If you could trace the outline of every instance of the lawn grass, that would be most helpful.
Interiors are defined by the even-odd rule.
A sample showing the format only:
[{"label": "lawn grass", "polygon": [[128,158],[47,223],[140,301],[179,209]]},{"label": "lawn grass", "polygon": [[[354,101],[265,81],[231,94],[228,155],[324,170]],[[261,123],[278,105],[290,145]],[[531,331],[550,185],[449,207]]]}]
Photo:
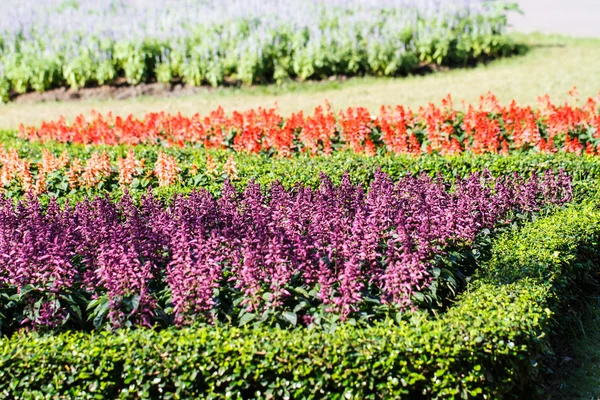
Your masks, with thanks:
[{"label": "lawn grass", "polygon": [[122,100],[87,101],[0,105],[0,129],[14,129],[19,123],[38,124],[43,120],[54,119],[63,114],[68,120],[81,113],[86,113],[93,109],[98,111],[140,115],[146,112],[155,111],[181,112],[187,115],[199,112],[203,115],[221,105],[226,111],[247,109],[260,106],[270,107],[277,103],[281,112],[286,115],[298,110],[310,111],[326,99],[337,109],[352,106],[365,106],[375,112],[383,104],[402,104],[414,107],[438,101],[449,93],[458,101],[476,102],[480,95],[490,91],[496,94],[502,103],[507,103],[514,99],[520,104],[535,104],[537,97],[547,93],[556,101],[563,101],[572,87],[576,85],[582,98],[597,95],[600,89],[600,75],[597,70],[600,63],[600,39],[583,39],[535,34],[515,36],[517,40],[531,47],[527,54],[499,60],[475,67],[401,78],[357,78],[339,81],[313,82],[238,88],[208,89],[192,96],[173,98],[156,98],[150,97]]}]

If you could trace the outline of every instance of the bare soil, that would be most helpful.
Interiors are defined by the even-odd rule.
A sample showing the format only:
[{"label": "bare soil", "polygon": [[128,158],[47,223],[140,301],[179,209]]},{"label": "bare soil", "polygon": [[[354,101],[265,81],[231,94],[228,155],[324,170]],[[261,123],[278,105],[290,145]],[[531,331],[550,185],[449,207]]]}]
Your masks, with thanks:
[{"label": "bare soil", "polygon": [[15,103],[26,104],[61,101],[96,100],[121,100],[143,96],[164,97],[177,97],[196,94],[200,92],[210,90],[205,87],[199,87],[187,86],[180,83],[176,84],[167,84],[156,82],[158,83],[144,83],[133,86],[131,85],[105,85],[97,87],[81,88],[79,89],[63,88],[52,89],[42,93],[34,92],[16,95],[11,99]]}]

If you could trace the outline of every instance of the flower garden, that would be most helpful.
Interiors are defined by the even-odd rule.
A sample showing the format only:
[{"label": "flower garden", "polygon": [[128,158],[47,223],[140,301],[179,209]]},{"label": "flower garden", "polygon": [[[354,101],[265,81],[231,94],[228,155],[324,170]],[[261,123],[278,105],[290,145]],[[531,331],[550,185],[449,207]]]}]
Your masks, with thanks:
[{"label": "flower garden", "polygon": [[[61,117],[0,132],[0,394],[7,398],[492,398],[539,395],[536,388],[551,368],[554,341],[574,304],[596,283],[600,258],[600,97],[580,99],[575,88],[563,104],[539,92],[536,106],[500,102],[493,93],[482,93],[479,103],[460,104],[450,96],[414,109],[401,105],[337,109],[326,101],[312,110],[282,115],[275,105],[227,112],[221,107],[193,115],[153,111],[143,116],[93,112],[68,120]],[[517,53],[519,45],[506,32],[508,8],[477,1],[433,5],[416,1],[259,2],[178,2],[180,7],[161,9],[160,2],[59,2],[44,0],[33,8],[14,6],[0,29],[0,97],[8,101],[22,93],[68,86],[75,88],[105,84],[183,81],[189,85],[251,84],[357,75],[404,76],[423,66],[440,68],[470,65]],[[145,18],[146,25],[117,27],[118,22]]]}]

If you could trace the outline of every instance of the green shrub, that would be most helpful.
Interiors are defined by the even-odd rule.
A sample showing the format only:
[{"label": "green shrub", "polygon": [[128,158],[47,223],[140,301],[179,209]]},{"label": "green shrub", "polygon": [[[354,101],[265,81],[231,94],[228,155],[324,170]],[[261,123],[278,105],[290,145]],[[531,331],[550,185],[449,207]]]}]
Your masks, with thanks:
[{"label": "green shrub", "polygon": [[600,238],[600,209],[593,203],[585,203],[581,205],[574,205],[560,211],[549,217],[539,219],[533,223],[524,225],[516,235],[504,235],[495,242],[491,259],[483,268],[485,279],[504,284],[512,283],[524,278],[530,278],[542,283],[551,283],[557,293],[565,294],[574,288],[574,283],[588,281],[588,274],[600,264],[599,242]]}]

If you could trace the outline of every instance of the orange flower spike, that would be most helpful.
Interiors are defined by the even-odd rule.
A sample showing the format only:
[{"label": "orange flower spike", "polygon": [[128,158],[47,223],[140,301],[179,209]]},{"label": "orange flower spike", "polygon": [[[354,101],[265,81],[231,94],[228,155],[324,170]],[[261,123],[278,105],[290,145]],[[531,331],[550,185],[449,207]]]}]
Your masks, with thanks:
[{"label": "orange flower spike", "polygon": [[260,124],[262,127],[263,133],[262,150],[269,150],[270,148],[274,148],[280,156],[289,156],[293,140],[292,132],[289,129],[282,127],[283,123],[283,117],[277,112],[276,108],[262,110],[260,114]]},{"label": "orange flower spike", "polygon": [[[23,160],[17,164],[17,176],[21,184],[23,190],[27,192],[31,189],[33,183],[33,179],[30,170],[30,164],[27,160]],[[44,181],[45,183],[45,178]]]},{"label": "orange flower spike", "polygon": [[502,119],[504,120],[505,132],[511,142],[514,149],[521,149],[528,146],[537,146],[541,139],[541,135],[536,122],[536,117],[530,106],[524,107],[519,107],[514,100],[513,100],[508,108],[505,108],[502,112]]},{"label": "orange flower spike", "polygon": [[177,165],[175,158],[166,154],[159,152],[157,161],[156,162],[154,170],[154,173],[158,179],[159,186],[169,186],[175,183],[179,178],[179,174],[180,170]]},{"label": "orange flower spike", "polygon": [[111,167],[110,160],[105,150],[100,156],[96,151],[87,162],[82,175],[81,180],[84,187],[89,188],[97,186],[103,179],[111,174]]},{"label": "orange flower spike", "polygon": [[371,135],[371,130],[368,125],[371,121],[371,117],[367,109],[363,107],[359,107],[355,108],[349,107],[346,112],[340,111],[338,119],[341,129],[342,140],[346,142],[352,150],[358,153],[363,153],[366,139]]},{"label": "orange flower spike", "polygon": [[108,153],[104,150],[101,155],[99,162],[99,167],[100,171],[103,176],[108,176],[110,175],[112,171],[110,157],[109,159]]},{"label": "orange flower spike", "polygon": [[189,125],[187,133],[187,140],[191,143],[203,143],[206,139],[206,135],[200,114],[196,113],[190,118]]},{"label": "orange flower spike", "polygon": [[408,140],[409,147],[408,149],[410,154],[417,155],[421,154],[422,150],[422,144],[418,141],[417,136],[413,134],[409,136],[409,142]]},{"label": "orange flower spike", "polygon": [[479,110],[489,113],[500,113],[502,109],[495,95],[488,91],[489,92],[485,95],[480,96]]},{"label": "orange flower spike", "polygon": [[218,168],[217,164],[213,158],[210,154],[207,154],[206,161],[206,170],[208,175],[214,175],[214,176],[218,175]]},{"label": "orange flower spike", "polygon": [[221,148],[224,144],[224,140],[226,136],[225,132],[227,123],[227,118],[223,109],[220,105],[217,109],[212,111],[203,121],[203,129],[205,132],[205,147],[210,148]]},{"label": "orange flower spike", "polygon": [[16,176],[19,169],[21,165],[21,161],[19,157],[18,153],[15,149],[11,149],[7,155],[4,164],[0,173],[0,183],[5,187],[10,185],[12,181]]},{"label": "orange flower spike", "polygon": [[323,153],[327,155],[331,153],[331,141],[335,132],[335,116],[330,112],[324,115],[322,106],[316,106],[313,116],[307,117],[298,136],[298,138],[304,147],[304,150],[309,152],[312,156],[318,154],[319,150],[319,144],[321,144]]},{"label": "orange flower spike", "polygon": [[595,133],[594,134],[595,139],[600,137],[600,111],[598,107],[598,103],[600,103],[600,99],[595,99],[589,98],[583,108],[584,112],[588,115],[586,117],[586,122],[587,126],[594,128]]},{"label": "orange flower spike", "polygon": [[39,130],[36,130],[35,127],[27,127],[22,123],[20,123],[18,127],[18,137],[23,139],[34,140],[39,140]]},{"label": "orange flower spike", "polygon": [[498,121],[489,118],[487,112],[472,110],[472,124],[470,128],[472,135],[472,151],[477,154],[486,153],[497,153],[500,149],[501,142],[500,137],[500,129]]},{"label": "orange flower spike", "polygon": [[237,165],[236,164],[233,155],[230,155],[227,160],[224,166],[224,170],[231,180],[235,180],[239,178],[238,175]]},{"label": "orange flower spike", "polygon": [[10,186],[15,178],[20,182],[23,189],[27,191],[31,188],[32,180],[30,170],[30,162],[24,159],[20,159],[17,152],[13,149],[8,154],[3,166],[0,170],[0,183],[3,187]]},{"label": "orange flower spike", "polygon": [[286,150],[288,154],[281,154],[284,156],[291,156],[292,149],[295,145],[295,139],[297,138],[299,130],[301,130],[304,123],[304,118],[301,112],[297,114],[292,114],[291,120],[286,121],[283,132],[284,139],[286,142],[286,146],[280,146]]},{"label": "orange flower spike", "polygon": [[261,151],[262,133],[263,133],[260,124],[260,118],[259,114],[262,112],[262,108],[259,108],[258,112],[254,110],[249,110],[245,113],[246,123],[241,136],[235,136],[240,137],[243,149],[250,154],[257,154]]},{"label": "orange flower spike", "polygon": [[69,163],[69,156],[67,150],[65,150],[60,154],[62,155],[58,158],[57,165],[57,169],[64,169]]},{"label": "orange flower spike", "polygon": [[567,134],[565,137],[565,142],[563,148],[566,152],[581,154],[584,148],[584,146],[579,142],[578,138],[572,138]]},{"label": "orange flower spike", "polygon": [[42,193],[46,192],[47,188],[46,176],[44,172],[43,171],[39,171],[36,183],[33,189],[33,193],[36,195],[42,194]]},{"label": "orange flower spike", "polygon": [[367,156],[375,156],[376,154],[376,148],[374,144],[370,138],[367,138],[365,142],[365,146],[364,147],[365,151],[364,151]]},{"label": "orange flower spike", "polygon": [[119,184],[122,186],[130,185],[132,182],[134,177],[138,175],[140,171],[141,167],[141,162],[137,160],[133,148],[130,148],[126,157],[124,158],[120,158],[117,160],[117,164],[119,172]]},{"label": "orange flower spike", "polygon": [[585,149],[585,153],[589,155],[593,155],[596,154],[596,150],[594,146],[590,143],[588,142]]},{"label": "orange flower spike", "polygon": [[81,183],[81,175],[83,171],[83,166],[81,160],[76,158],[70,163],[70,167],[67,173],[67,176],[69,187],[73,189],[78,187]]},{"label": "orange flower spike", "polygon": [[[447,133],[447,119],[454,119],[454,117],[449,116],[449,110],[447,109],[442,112],[441,108],[436,107],[433,103],[429,103],[427,107],[420,107],[418,114],[418,122],[425,127],[424,128],[426,135],[426,140],[431,151],[432,152],[440,151],[444,142],[448,140]],[[445,103],[449,103],[447,99]],[[454,114],[453,110],[450,114]]]},{"label": "orange flower spike", "polygon": [[68,161],[68,156],[64,151],[60,159],[48,151],[45,147],[42,151],[42,161],[39,166],[40,173],[47,174],[58,170],[62,168],[64,162],[64,157],[67,157],[67,163]]},{"label": "orange flower spike", "polygon": [[407,129],[412,123],[412,113],[410,110],[406,111],[402,106],[397,106],[394,110],[382,108],[376,123],[380,128],[383,134],[382,140],[385,143],[388,150],[395,153],[410,153],[410,147]]},{"label": "orange flower spike", "polygon": [[80,180],[83,186],[87,188],[94,187],[100,180],[96,168],[97,158],[97,153],[93,153],[91,157],[87,161],[85,168],[83,168],[83,172],[81,175]]}]

